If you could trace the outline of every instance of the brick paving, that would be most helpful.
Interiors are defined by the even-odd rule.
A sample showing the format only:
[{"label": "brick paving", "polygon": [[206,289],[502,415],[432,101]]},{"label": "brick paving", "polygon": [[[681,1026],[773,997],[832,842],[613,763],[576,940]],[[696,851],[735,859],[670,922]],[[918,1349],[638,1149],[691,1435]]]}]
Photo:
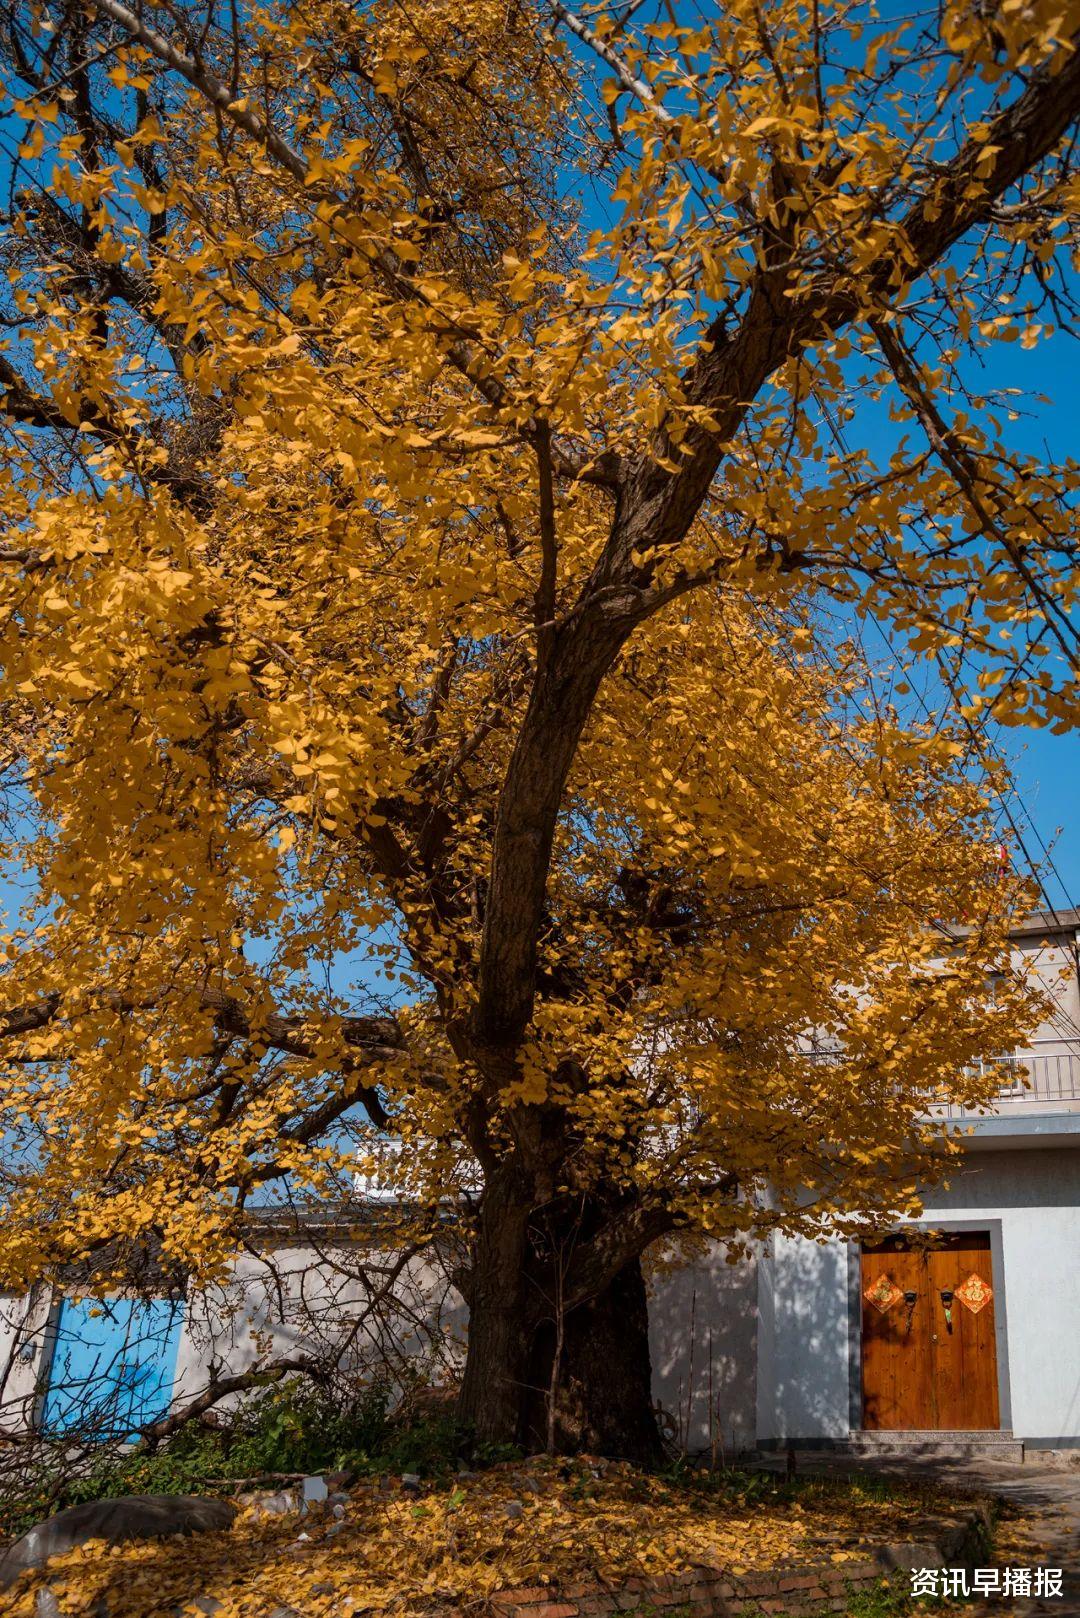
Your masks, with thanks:
[{"label": "brick paving", "polygon": [[[996,1494],[1020,1510],[1039,1545],[1041,1563],[1064,1570],[1062,1598],[1016,1599],[1015,1605],[999,1609],[992,1601],[978,1602],[975,1610],[988,1613],[1015,1612],[1017,1618],[1080,1618],[1080,1465],[1061,1470],[1041,1467],[1035,1459],[1021,1466],[982,1458],[958,1461],[934,1458],[895,1456],[831,1457],[825,1452],[803,1452],[797,1458],[798,1472],[852,1475],[873,1473],[941,1483],[945,1487]],[[759,1465],[764,1469],[784,1469],[785,1457],[770,1458]]]}]

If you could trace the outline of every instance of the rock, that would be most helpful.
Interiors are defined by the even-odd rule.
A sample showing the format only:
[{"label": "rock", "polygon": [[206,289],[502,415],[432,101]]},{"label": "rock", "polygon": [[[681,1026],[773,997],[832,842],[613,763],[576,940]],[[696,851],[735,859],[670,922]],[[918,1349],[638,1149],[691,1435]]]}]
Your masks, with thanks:
[{"label": "rock", "polygon": [[405,1473],[401,1475],[401,1483],[404,1488],[412,1490],[419,1490],[422,1481],[420,1475],[415,1473]]},{"label": "rock", "polygon": [[[71,1609],[67,1607],[61,1607],[53,1590],[45,1588],[39,1590],[36,1595],[34,1611],[35,1618],[66,1618]],[[84,1618],[109,1618],[110,1608],[104,1595],[98,1597],[92,1608],[84,1609]]]},{"label": "rock", "polygon": [[345,1518],[346,1514],[346,1505],[341,1502],[334,1502],[332,1509],[332,1515],[339,1522]]},{"label": "rock", "polygon": [[506,1515],[513,1519],[518,1519],[523,1517],[524,1513],[524,1507],[522,1502],[518,1500],[511,1500],[505,1504],[504,1509]]},{"label": "rock", "polygon": [[308,1505],[326,1502],[329,1493],[325,1479],[321,1475],[304,1478],[302,1482],[302,1498],[304,1503]]},{"label": "rock", "polygon": [[0,1557],[0,1590],[10,1586],[24,1570],[41,1568],[51,1557],[63,1554],[91,1540],[102,1540],[111,1545],[128,1542],[231,1528],[238,1508],[230,1501],[190,1496],[135,1495],[84,1503],[58,1513],[31,1528]]},{"label": "rock", "polygon": [[293,1490],[284,1490],[269,1494],[258,1494],[248,1497],[255,1518],[267,1516],[282,1516],[301,1510],[302,1500],[298,1492]]}]

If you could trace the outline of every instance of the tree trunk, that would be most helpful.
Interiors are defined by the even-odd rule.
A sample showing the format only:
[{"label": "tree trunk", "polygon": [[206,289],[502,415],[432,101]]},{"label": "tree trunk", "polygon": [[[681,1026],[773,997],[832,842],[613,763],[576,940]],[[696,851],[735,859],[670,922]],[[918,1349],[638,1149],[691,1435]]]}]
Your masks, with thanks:
[{"label": "tree trunk", "polygon": [[[657,1464],[663,1456],[652,1401],[646,1289],[640,1259],[628,1263],[604,1292],[564,1315],[561,1334],[558,1321],[542,1320],[532,1334],[520,1428],[521,1440],[529,1450],[547,1449],[551,1440],[560,1453],[585,1452],[631,1460],[646,1467]],[[561,1336],[559,1363],[555,1365],[555,1352]]]},{"label": "tree trunk", "polygon": [[547,1205],[542,1221],[535,1220],[517,1169],[507,1165],[488,1178],[480,1208],[468,1289],[469,1323],[466,1361],[457,1413],[483,1443],[518,1443],[529,1451],[588,1452],[654,1465],[662,1454],[652,1403],[646,1288],[639,1256],[625,1265],[603,1291],[563,1314],[551,1289],[556,1254],[571,1251],[603,1226],[611,1198],[594,1193],[585,1204]]},{"label": "tree trunk", "polygon": [[514,1443],[519,1441],[528,1341],[524,1288],[526,1274],[528,1205],[522,1202],[512,1172],[498,1171],[488,1180],[481,1205],[478,1230],[473,1250],[469,1294],[469,1322],[466,1360],[457,1413],[472,1429],[479,1440],[490,1443]]}]

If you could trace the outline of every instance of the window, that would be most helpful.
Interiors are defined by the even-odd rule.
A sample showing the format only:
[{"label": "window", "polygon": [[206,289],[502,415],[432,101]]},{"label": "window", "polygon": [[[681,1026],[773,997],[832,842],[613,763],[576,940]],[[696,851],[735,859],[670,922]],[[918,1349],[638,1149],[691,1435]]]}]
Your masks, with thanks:
[{"label": "window", "polygon": [[184,1305],[178,1300],[87,1299],[63,1301],[57,1318],[41,1425],[46,1435],[105,1441],[121,1441],[136,1438],[139,1429],[167,1412],[171,1400]]}]

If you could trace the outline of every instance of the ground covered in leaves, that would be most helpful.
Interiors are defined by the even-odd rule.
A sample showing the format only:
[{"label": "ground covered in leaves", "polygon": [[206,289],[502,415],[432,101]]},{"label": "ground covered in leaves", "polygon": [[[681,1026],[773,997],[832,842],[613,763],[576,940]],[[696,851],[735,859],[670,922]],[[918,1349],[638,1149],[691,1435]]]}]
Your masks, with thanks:
[{"label": "ground covered in leaves", "polygon": [[23,1578],[7,1611],[11,1618],[34,1618],[37,1592],[47,1579],[64,1615],[107,1612],[110,1618],[152,1618],[214,1611],[219,1618],[269,1618],[280,1606],[305,1618],[335,1618],[354,1613],[428,1614],[441,1609],[474,1607],[499,1589],[599,1577],[607,1583],[706,1564],[746,1573],[780,1564],[856,1560],[867,1543],[911,1537],[922,1523],[955,1513],[957,1502],[927,1489],[878,1480],[779,1480],[741,1473],[686,1479],[646,1476],[621,1463],[534,1459],[419,1487],[406,1487],[397,1479],[366,1480],[352,1489],[335,1516],[332,1504],[284,1517],[264,1518],[246,1509],[231,1532],[109,1549],[95,1544],[51,1563],[46,1574]]}]

